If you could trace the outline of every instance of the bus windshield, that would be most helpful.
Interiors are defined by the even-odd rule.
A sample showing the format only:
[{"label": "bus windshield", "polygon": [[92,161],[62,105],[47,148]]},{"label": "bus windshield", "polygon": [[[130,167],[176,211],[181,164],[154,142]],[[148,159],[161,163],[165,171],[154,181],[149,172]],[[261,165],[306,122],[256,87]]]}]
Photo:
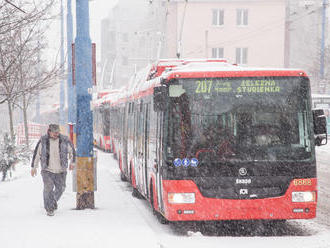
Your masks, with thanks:
[{"label": "bus windshield", "polygon": [[196,79],[181,79],[169,86],[169,93],[170,99],[168,116],[169,148],[172,157],[194,157],[199,160],[208,159],[213,161],[224,160],[257,161],[306,160],[312,157],[311,136],[311,129],[310,96],[308,79],[299,77],[261,77],[250,78],[218,78]]}]

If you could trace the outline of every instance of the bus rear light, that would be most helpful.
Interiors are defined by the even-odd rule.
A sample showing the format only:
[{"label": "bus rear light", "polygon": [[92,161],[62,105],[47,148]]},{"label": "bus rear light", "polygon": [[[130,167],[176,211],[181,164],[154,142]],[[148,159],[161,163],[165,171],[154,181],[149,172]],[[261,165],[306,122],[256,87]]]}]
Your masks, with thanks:
[{"label": "bus rear light", "polygon": [[171,204],[187,204],[195,203],[195,193],[168,193],[168,202]]},{"label": "bus rear light", "polygon": [[292,192],[292,202],[315,202],[316,200],[316,192]]}]

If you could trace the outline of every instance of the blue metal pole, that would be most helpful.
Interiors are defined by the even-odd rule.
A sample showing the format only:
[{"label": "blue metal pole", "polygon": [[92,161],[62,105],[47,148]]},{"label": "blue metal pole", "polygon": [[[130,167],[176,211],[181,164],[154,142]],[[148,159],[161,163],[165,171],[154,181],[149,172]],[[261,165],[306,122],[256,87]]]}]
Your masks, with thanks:
[{"label": "blue metal pole", "polygon": [[92,85],[92,47],[89,32],[89,4],[88,0],[76,0],[76,33],[75,46],[76,70],[77,120],[76,124],[77,136],[77,209],[94,208],[94,178],[93,174],[94,170],[93,161],[93,118],[90,106],[90,102],[92,99],[91,93]]},{"label": "blue metal pole", "polygon": [[322,9],[322,26],[321,43],[321,50],[320,67],[320,79],[324,79],[324,66],[325,48],[325,34],[326,16],[326,12],[327,0],[323,0]]},{"label": "blue metal pole", "polygon": [[[61,18],[61,48],[60,57],[61,69],[61,75],[65,74],[64,73],[64,69],[63,71],[64,65],[64,33],[63,6],[63,0],[61,0],[61,14],[60,12]],[[64,81],[61,77],[60,86],[60,99],[59,118],[59,123],[62,127],[63,126],[65,122],[64,111],[65,100],[64,93]]]},{"label": "blue metal pole", "polygon": [[67,79],[67,92],[68,114],[68,122],[74,124],[72,123],[76,123],[75,107],[76,103],[75,98],[75,88],[72,84],[72,53],[73,31],[73,24],[72,11],[72,7],[71,0],[67,0],[67,46],[68,60],[67,67],[68,65],[67,72],[68,72]]}]

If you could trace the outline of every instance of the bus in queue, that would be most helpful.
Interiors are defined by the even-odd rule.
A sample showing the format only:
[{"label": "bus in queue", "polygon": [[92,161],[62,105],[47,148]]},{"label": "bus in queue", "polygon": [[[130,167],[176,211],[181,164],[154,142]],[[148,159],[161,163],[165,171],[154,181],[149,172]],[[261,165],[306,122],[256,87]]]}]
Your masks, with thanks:
[{"label": "bus in queue", "polygon": [[92,101],[93,121],[93,129],[94,145],[100,149],[107,152],[112,152],[113,148],[112,141],[110,134],[110,121],[111,121],[109,105],[113,99],[121,90],[104,90],[98,93],[96,100]]},{"label": "bus in queue", "polygon": [[313,114],[309,78],[303,70],[252,68],[242,67],[223,62],[203,62],[177,66],[155,78],[138,83],[132,91],[122,95],[110,104],[110,112],[113,119],[110,125],[110,132],[115,133],[116,152],[122,179],[130,181],[133,187],[133,194],[142,196],[148,200],[153,210],[162,221],[211,221],[234,220],[261,220],[282,221],[290,219],[310,219],[316,217],[317,195],[317,184],[315,152],[315,145],[323,145],[322,138],[326,130],[326,121],[323,115]]}]

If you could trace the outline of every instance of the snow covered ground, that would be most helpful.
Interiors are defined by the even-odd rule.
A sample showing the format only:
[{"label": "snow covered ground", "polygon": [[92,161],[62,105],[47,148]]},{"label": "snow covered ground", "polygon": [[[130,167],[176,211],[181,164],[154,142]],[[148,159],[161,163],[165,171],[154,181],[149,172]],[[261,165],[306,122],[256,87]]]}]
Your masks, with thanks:
[{"label": "snow covered ground", "polygon": [[[74,210],[76,197],[72,190],[71,173],[68,172],[67,189],[59,203],[59,208],[54,217],[47,217],[43,208],[42,195],[42,181],[39,173],[37,178],[31,178],[29,165],[19,165],[14,173],[14,177],[6,182],[0,182],[0,248],[65,248],[69,247],[74,248],[141,247],[145,248],[154,247],[162,248],[187,247],[213,247],[234,248],[238,247],[269,248],[276,247],[289,248],[330,248],[330,226],[318,220],[319,217],[314,220],[290,221],[271,233],[261,230],[257,227],[252,227],[250,231],[232,228],[222,232],[208,232],[201,234],[199,227],[190,226],[185,227],[160,224],[152,213],[146,201],[132,197],[129,184],[120,181],[117,163],[110,154],[99,152],[98,165],[98,190],[95,194],[96,210]],[[330,147],[326,146],[318,152],[319,156],[330,156]],[[321,216],[321,218],[329,217],[329,212]]]}]

